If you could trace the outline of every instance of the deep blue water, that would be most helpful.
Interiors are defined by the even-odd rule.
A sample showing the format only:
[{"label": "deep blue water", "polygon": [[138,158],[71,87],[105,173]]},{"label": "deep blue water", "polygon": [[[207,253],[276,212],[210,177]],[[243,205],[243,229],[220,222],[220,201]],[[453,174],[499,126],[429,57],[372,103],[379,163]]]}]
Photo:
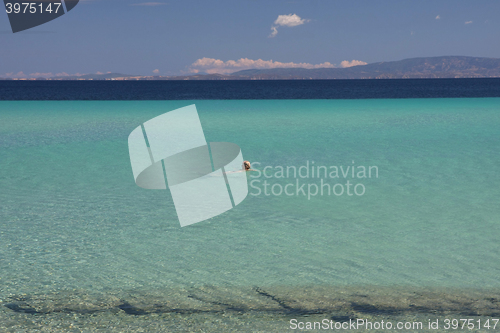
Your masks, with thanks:
[{"label": "deep blue water", "polygon": [[500,78],[483,78],[481,79],[402,79],[380,80],[281,80],[259,81],[0,81],[0,100],[200,100],[215,99],[219,100],[238,99],[364,99],[381,98],[385,99],[400,98],[450,98],[473,97],[500,97]]}]

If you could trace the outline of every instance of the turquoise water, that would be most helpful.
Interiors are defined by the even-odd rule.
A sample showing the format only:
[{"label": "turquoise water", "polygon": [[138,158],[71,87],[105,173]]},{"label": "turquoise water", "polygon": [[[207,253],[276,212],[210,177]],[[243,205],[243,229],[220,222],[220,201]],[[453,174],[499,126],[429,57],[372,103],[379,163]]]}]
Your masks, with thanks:
[{"label": "turquoise water", "polygon": [[[196,101],[88,101],[0,102],[0,305],[13,304],[19,295],[37,295],[39,300],[73,293],[94,299],[104,297],[109,304],[123,300],[126,295],[147,300],[152,294],[165,296],[165,290],[200,290],[206,288],[241,290],[260,288],[359,288],[399,288],[405,290],[424,288],[463,290],[480,289],[495,293],[500,286],[500,212],[498,205],[500,194],[500,98],[475,99]],[[301,166],[314,161],[316,166],[377,166],[379,177],[349,180],[365,185],[365,194],[352,196],[256,195],[253,188],[243,203],[222,215],[188,227],[180,228],[169,191],[143,190],[135,185],[128,156],[127,139],[129,133],[143,122],[168,111],[195,103],[208,142],[234,142],[240,146],[244,156],[261,170],[266,166]],[[269,184],[296,183],[296,178],[269,178]],[[345,183],[346,179],[326,179],[330,184]],[[319,184],[319,177],[300,181]],[[20,314],[5,306],[0,312]]]}]

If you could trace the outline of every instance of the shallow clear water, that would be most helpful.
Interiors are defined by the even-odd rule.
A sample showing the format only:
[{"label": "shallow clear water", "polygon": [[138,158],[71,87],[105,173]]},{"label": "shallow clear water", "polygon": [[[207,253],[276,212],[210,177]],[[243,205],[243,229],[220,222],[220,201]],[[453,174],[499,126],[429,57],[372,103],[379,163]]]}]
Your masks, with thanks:
[{"label": "shallow clear water", "polygon": [[[206,287],[239,290],[265,288],[339,287],[348,288],[424,288],[464,290],[481,289],[491,293],[500,287],[500,212],[498,205],[500,190],[500,98],[471,99],[198,101],[50,101],[0,102],[0,303],[12,305],[18,295],[98,295],[123,301],[124,295],[159,295],[166,290],[199,290]],[[227,141],[239,144],[245,158],[261,171],[265,166],[322,166],[377,166],[379,177],[326,179],[329,184],[362,183],[366,189],[363,195],[317,195],[309,198],[305,195],[253,195],[258,191],[251,187],[249,196],[234,209],[204,222],[180,228],[169,191],[142,189],[135,185],[128,156],[127,137],[134,128],[157,115],[192,103],[196,104],[207,142]],[[290,183],[320,184],[320,178],[266,178],[262,175],[253,185],[259,187],[265,179],[278,190]]]}]

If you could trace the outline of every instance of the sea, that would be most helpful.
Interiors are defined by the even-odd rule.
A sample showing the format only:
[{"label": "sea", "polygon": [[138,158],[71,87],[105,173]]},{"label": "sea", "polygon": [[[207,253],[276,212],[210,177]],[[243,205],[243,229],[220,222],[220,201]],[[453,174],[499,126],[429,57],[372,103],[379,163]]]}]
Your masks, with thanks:
[{"label": "sea", "polygon": [[[403,332],[500,331],[500,79],[217,81],[0,81],[0,332],[315,332],[338,331]],[[196,106],[207,142],[231,142],[239,145],[244,159],[251,162],[253,171],[247,173],[248,195],[244,201],[221,215],[181,228],[170,190],[147,190],[135,185],[128,148],[128,134],[149,119],[191,104]]]}]

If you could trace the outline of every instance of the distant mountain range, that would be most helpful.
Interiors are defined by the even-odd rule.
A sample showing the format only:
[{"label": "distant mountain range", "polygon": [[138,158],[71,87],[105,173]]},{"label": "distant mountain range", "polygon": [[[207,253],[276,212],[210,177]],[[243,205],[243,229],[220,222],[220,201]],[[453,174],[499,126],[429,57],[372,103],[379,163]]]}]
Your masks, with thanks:
[{"label": "distant mountain range", "polygon": [[386,62],[379,62],[366,65],[343,68],[319,68],[315,69],[295,68],[285,68],[265,69],[261,70],[251,69],[237,72],[232,74],[232,76],[246,77],[252,79],[390,79],[431,78],[459,78],[482,77],[500,77],[500,59],[468,57],[449,56],[444,57],[417,58]]},{"label": "distant mountain range", "polygon": [[137,76],[114,73],[102,74],[91,74],[80,76],[54,77],[48,80],[272,80],[295,79],[301,80],[316,79],[390,79],[413,78],[473,78],[500,77],[500,58],[489,58],[458,56],[442,56],[440,57],[433,57],[415,58],[389,62],[381,62],[344,68],[319,68],[315,69],[295,68],[253,69],[239,71],[228,75],[216,74],[203,74],[180,76]]},{"label": "distant mountain range", "polygon": [[375,63],[345,68],[321,68],[315,69],[293,68],[282,68],[258,70],[245,70],[233,73],[232,76],[245,77],[251,79],[389,79],[412,78],[460,78],[483,77],[500,77],[500,59],[492,58],[485,58],[458,56],[444,56],[438,57],[415,58],[398,61]]}]

